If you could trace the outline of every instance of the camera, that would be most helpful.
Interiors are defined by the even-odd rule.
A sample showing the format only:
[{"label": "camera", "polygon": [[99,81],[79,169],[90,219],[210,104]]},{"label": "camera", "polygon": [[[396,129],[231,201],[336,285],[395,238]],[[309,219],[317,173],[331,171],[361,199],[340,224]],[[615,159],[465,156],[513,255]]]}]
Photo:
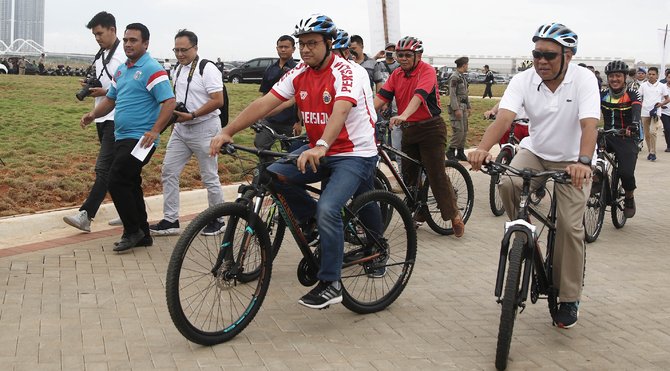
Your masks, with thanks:
[{"label": "camera", "polygon": [[389,58],[394,58],[394,52],[392,51],[385,51],[385,57],[391,59]]},{"label": "camera", "polygon": [[[189,113],[184,103],[182,102],[177,102],[174,110],[178,112],[187,113]],[[173,113],[168,125],[174,124],[176,121],[178,117],[177,115]]]},{"label": "camera", "polygon": [[80,101],[83,101],[84,99],[85,98],[91,94],[90,88],[102,87],[102,84],[97,78],[88,76],[87,77],[84,81],[84,86],[75,94],[76,98]]}]

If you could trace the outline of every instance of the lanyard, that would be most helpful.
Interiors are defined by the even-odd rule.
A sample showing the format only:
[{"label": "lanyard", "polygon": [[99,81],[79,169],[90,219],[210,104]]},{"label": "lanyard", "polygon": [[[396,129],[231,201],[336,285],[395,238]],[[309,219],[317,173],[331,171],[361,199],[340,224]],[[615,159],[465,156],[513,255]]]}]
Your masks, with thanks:
[{"label": "lanyard", "polygon": [[[185,97],[183,103],[186,104],[186,102],[188,95],[190,83],[199,59],[199,56],[195,56],[197,57],[192,61],[190,70],[187,79],[187,84]],[[173,92],[176,98],[176,88],[178,79],[183,65],[180,64],[175,79],[175,83],[173,87]]]},{"label": "lanyard", "polygon": [[[103,68],[102,70],[98,76],[99,81],[101,77],[104,70],[110,80],[112,80],[112,76],[107,68],[107,65],[111,60],[117,48],[121,41],[117,38],[113,46],[110,50],[107,56],[107,57],[102,59]],[[104,49],[101,48],[99,52],[96,54],[93,64],[99,58],[101,58],[104,54]]]}]

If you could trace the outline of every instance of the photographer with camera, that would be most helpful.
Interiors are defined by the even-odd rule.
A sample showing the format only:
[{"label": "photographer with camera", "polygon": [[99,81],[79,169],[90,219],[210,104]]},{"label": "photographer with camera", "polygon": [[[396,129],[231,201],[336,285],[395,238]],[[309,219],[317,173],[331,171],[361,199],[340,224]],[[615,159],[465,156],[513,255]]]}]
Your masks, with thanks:
[{"label": "photographer with camera", "polygon": [[[96,55],[94,62],[96,75],[87,75],[86,79],[81,81],[82,89],[75,95],[81,102],[88,96],[95,97],[95,107],[103,100],[111,83],[112,77],[118,67],[125,62],[126,58],[116,34],[116,24],[115,17],[111,14],[104,11],[95,15],[86,26],[91,31],[100,47],[100,51]],[[76,215],[63,217],[64,222],[83,231],[90,232],[90,225],[106,195],[108,188],[108,176],[114,155],[114,145],[115,141],[114,132],[114,109],[109,114],[95,119],[100,148],[97,158],[95,168],[96,178],[87,198]]]},{"label": "photographer with camera", "polygon": [[[214,63],[204,62],[204,69],[199,65],[203,62],[198,55],[198,39],[196,34],[183,28],[175,36],[174,52],[179,64],[173,72],[174,92],[178,103],[174,113],[175,124],[167,146],[166,153],[162,168],[162,181],[164,197],[164,219],[149,228],[152,235],[179,235],[179,178],[186,164],[194,153],[198,161],[202,180],[207,189],[209,207],[223,202],[223,194],[218,173],[217,156],[208,156],[211,139],[219,132],[221,125],[218,108],[224,104],[222,75]],[[203,235],[217,235],[223,231],[223,222],[214,221],[203,229]]]}]

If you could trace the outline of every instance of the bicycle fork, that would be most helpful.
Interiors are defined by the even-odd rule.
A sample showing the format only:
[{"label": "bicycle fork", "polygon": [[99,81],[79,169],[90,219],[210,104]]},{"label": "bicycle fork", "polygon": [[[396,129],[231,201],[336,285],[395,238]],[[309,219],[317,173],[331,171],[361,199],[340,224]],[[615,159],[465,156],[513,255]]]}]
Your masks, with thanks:
[{"label": "bicycle fork", "polygon": [[523,268],[523,274],[520,293],[516,304],[520,307],[522,313],[526,306],[525,302],[528,296],[531,278],[531,274],[533,270],[534,255],[536,250],[536,227],[524,220],[519,219],[505,223],[505,233],[501,242],[501,247],[497,275],[494,295],[497,297],[497,303],[502,303],[502,297],[503,287],[510,244],[513,236],[523,235],[525,239],[523,253],[525,258],[525,262]]}]

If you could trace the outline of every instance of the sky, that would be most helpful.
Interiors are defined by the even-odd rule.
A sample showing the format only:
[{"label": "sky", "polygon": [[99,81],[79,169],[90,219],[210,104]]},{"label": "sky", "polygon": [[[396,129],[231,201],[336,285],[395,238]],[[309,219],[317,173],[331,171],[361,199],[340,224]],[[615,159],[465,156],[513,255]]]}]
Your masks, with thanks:
[{"label": "sky", "polygon": [[[579,38],[578,56],[631,58],[649,63],[661,63],[661,48],[657,30],[665,28],[670,21],[670,0],[562,0],[482,0],[475,2],[444,0],[397,0],[399,4],[399,26],[401,35],[413,35],[424,42],[425,55],[474,55],[528,56],[533,47],[531,36],[542,23],[555,22],[563,23],[577,33]],[[155,58],[173,58],[174,34],[183,27],[193,31],[199,36],[199,53],[202,58],[229,60],[246,60],[256,57],[277,55],[274,48],[277,37],[291,33],[299,19],[314,13],[322,13],[331,17],[339,27],[368,40],[372,32],[369,27],[368,0],[336,0],[332,1],[302,0],[277,1],[261,0],[119,0],[103,2],[86,0],[46,0],[45,19],[45,47],[47,52],[94,53],[99,49],[92,35],[85,25],[97,12],[105,10],[115,15],[120,39],[127,24],[137,22],[145,24],[151,32],[149,51]],[[382,46],[366,45],[366,54],[373,54]]]}]

